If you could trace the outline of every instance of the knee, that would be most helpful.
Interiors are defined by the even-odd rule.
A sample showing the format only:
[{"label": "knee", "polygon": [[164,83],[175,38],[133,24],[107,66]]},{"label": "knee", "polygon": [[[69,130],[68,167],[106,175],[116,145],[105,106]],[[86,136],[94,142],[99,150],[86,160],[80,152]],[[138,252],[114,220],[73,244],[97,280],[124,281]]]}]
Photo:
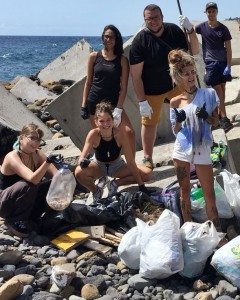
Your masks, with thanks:
[{"label": "knee", "polygon": [[75,177],[78,182],[81,182],[84,176],[84,172],[82,168],[79,166],[77,166],[75,170]]},{"label": "knee", "polygon": [[134,128],[126,127],[126,132],[128,136],[132,139],[135,139],[135,131],[132,129]]}]

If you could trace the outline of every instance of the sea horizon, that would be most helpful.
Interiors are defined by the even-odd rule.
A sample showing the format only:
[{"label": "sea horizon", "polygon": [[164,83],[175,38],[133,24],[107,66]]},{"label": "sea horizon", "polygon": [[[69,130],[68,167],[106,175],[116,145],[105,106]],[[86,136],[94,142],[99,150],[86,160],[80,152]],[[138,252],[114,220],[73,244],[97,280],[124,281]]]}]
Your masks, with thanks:
[{"label": "sea horizon", "polygon": [[[86,40],[90,45],[93,51],[101,49],[102,45],[102,41],[101,36],[97,36],[93,35],[89,36],[67,36],[37,35],[0,35],[0,81],[5,81],[10,82],[18,76],[31,76],[36,74],[63,53],[72,47],[77,42],[82,39]],[[124,42],[131,37],[127,36],[122,38]]]}]

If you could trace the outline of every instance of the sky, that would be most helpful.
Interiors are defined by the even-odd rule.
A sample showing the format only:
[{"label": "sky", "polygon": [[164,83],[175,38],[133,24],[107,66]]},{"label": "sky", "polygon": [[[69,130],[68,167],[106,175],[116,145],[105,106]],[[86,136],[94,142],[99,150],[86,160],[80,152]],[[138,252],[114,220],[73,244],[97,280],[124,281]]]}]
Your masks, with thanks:
[{"label": "sky", "polygon": [[[29,0],[12,0],[10,1],[1,1],[0,8],[0,35],[20,35],[65,36],[97,36],[101,35],[104,26],[108,24],[113,24],[118,27],[123,36],[129,36],[136,33],[143,23],[143,10],[145,6],[151,3],[155,3],[161,7],[164,17],[164,22],[172,22],[178,24],[179,9],[177,0],[166,0],[153,2],[142,0],[46,0],[37,1]],[[202,21],[206,20],[205,10],[205,6],[208,1],[198,0],[179,0],[182,12],[186,16],[191,20]],[[240,17],[239,4],[239,0],[217,0],[219,11],[218,16],[218,20],[224,20],[228,18]]]}]

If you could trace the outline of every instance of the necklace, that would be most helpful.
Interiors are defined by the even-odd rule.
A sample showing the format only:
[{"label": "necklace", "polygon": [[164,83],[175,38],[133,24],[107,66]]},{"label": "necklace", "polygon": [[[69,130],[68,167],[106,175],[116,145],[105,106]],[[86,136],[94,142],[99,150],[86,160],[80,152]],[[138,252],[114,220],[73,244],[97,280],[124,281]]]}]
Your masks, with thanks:
[{"label": "necklace", "polygon": [[194,98],[197,91],[197,87],[195,87],[195,89],[191,92],[190,92],[186,90],[185,91],[190,99],[192,100]]},{"label": "necklace", "polygon": [[[33,162],[32,153],[28,154],[27,153],[28,158],[27,160],[25,159],[21,152],[19,152],[19,154],[20,158],[24,165],[28,167],[32,170],[33,170]],[[23,153],[25,153],[24,151]]]}]

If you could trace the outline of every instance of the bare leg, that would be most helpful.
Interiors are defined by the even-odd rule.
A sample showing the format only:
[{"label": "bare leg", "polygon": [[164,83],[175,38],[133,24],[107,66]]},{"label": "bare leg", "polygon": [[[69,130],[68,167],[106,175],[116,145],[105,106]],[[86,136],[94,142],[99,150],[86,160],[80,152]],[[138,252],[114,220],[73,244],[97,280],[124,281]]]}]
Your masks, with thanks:
[{"label": "bare leg", "polygon": [[174,159],[174,165],[176,170],[177,178],[179,183],[180,189],[180,201],[181,209],[183,220],[184,222],[188,222],[192,220],[191,216],[191,212],[190,191],[190,163],[187,162]]},{"label": "bare leg", "polygon": [[91,124],[92,128],[96,128],[97,127],[95,123],[95,116],[94,115],[90,115],[89,119],[90,119]]},{"label": "bare leg", "polygon": [[92,162],[91,162],[87,168],[82,168],[79,166],[76,167],[75,172],[75,176],[78,182],[85,187],[90,191],[93,193],[95,193],[97,189],[97,186],[94,184],[95,180],[105,175],[100,169],[96,163]]},{"label": "bare leg", "polygon": [[153,153],[153,149],[156,137],[157,127],[157,125],[142,125],[141,132],[142,143],[144,155],[145,157],[149,157],[152,158]]},{"label": "bare leg", "polygon": [[133,152],[133,156],[135,157],[136,151],[136,146],[135,133],[131,123],[125,111],[123,109],[122,115],[122,119],[120,124],[118,128],[121,130],[122,130],[127,134],[131,148]]},{"label": "bare leg", "polygon": [[[117,178],[115,181],[117,185],[117,186],[121,186],[131,184],[136,184],[136,180],[134,176],[132,175],[131,170],[131,166],[130,166],[126,164],[126,165],[121,166],[113,175],[113,177]],[[146,182],[152,179],[153,175],[153,171],[149,168],[148,168],[143,165],[137,165],[138,168],[140,172],[141,177],[144,182]]]},{"label": "bare leg", "polygon": [[225,100],[225,85],[227,84],[223,83],[218,85],[217,85],[213,87],[215,90],[218,96],[220,101],[219,106],[219,115],[222,117],[226,117]]}]

